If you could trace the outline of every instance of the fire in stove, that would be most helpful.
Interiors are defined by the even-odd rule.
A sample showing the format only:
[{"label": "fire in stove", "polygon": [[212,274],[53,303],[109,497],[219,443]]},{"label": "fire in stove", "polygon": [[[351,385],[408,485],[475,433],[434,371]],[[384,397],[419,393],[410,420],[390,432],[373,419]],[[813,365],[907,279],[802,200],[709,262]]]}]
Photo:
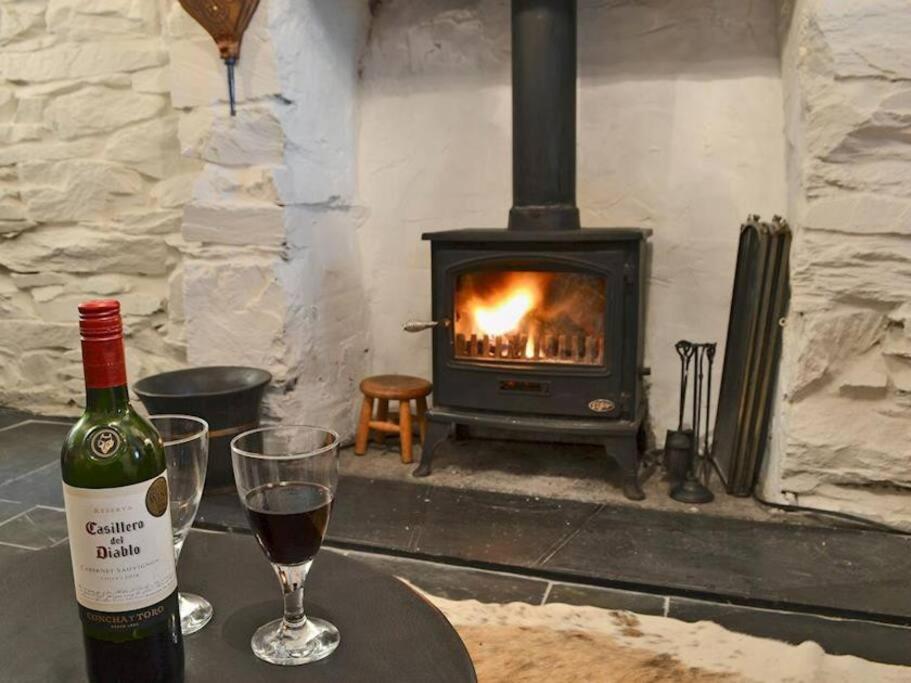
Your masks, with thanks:
[{"label": "fire in stove", "polygon": [[480,270],[461,274],[457,279],[455,294],[455,357],[484,361],[502,361],[588,365],[602,365],[604,357],[604,334],[606,303],[606,281],[602,276],[579,272]]}]

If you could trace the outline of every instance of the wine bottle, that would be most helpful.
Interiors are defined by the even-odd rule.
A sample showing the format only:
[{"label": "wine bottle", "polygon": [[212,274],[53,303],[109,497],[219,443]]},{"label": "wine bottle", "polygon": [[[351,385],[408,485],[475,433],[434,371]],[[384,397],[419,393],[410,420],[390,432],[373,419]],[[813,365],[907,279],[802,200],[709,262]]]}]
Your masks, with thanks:
[{"label": "wine bottle", "polygon": [[61,456],[64,498],[76,595],[83,631],[89,681],[171,683],[183,681],[184,661],[165,457],[160,434],[129,405],[119,302],[112,300],[95,300],[79,305],[82,351],[86,391],[86,410],[66,437]]}]

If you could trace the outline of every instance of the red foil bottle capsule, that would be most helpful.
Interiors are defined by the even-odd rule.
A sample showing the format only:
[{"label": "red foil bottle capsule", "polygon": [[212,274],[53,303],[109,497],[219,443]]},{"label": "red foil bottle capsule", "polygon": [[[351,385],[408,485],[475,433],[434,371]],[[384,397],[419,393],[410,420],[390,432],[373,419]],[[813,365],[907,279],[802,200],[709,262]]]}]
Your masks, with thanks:
[{"label": "red foil bottle capsule", "polygon": [[119,301],[109,299],[88,301],[79,305],[81,343],[86,387],[92,389],[101,389],[126,385],[126,372],[123,339],[123,329]]}]

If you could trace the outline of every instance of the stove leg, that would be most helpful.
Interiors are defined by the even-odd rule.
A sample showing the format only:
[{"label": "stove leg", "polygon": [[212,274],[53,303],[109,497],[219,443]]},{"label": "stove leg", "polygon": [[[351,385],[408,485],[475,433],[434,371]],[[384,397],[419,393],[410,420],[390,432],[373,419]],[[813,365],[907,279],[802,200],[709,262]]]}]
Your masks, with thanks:
[{"label": "stove leg", "polygon": [[421,459],[419,466],[413,471],[412,476],[419,477],[425,477],[430,475],[432,471],[432,458],[436,449],[447,437],[449,433],[450,423],[427,420],[426,427],[426,435],[422,446]]},{"label": "stove leg", "polygon": [[636,440],[632,439],[606,440],[604,445],[608,455],[614,459],[620,468],[623,478],[623,492],[626,499],[638,501],[645,499],[645,495],[641,487],[639,479],[639,455]]}]

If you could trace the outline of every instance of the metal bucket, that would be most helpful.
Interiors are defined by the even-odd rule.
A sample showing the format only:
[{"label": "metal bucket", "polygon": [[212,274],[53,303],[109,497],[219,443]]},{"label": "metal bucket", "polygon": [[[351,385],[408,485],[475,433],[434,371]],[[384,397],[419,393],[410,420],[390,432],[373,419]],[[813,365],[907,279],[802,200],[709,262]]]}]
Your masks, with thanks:
[{"label": "metal bucket", "polygon": [[205,419],[209,425],[210,446],[205,488],[208,493],[234,489],[234,481],[230,449],[230,442],[237,434],[259,426],[260,409],[264,390],[273,378],[269,372],[257,368],[226,366],[212,366],[187,369],[158,374],[144,378],[135,383],[133,388],[150,414],[185,414]]}]

